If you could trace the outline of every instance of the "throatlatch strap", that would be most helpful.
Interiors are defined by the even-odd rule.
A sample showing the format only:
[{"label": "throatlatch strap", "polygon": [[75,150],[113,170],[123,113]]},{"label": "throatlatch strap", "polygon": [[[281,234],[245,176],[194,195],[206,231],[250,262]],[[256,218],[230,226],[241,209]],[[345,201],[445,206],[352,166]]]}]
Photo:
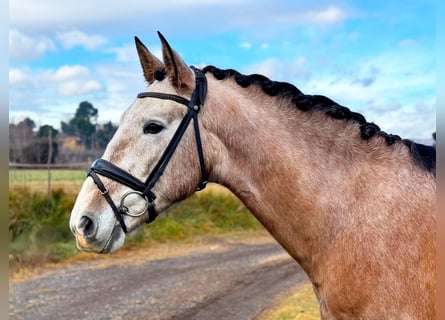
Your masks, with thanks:
[{"label": "throatlatch strap", "polygon": [[196,142],[197,146],[199,160],[200,164],[201,174],[201,182],[197,189],[199,191],[204,189],[208,183],[203,152],[200,134],[197,113],[195,113],[193,117],[193,121],[194,125]]}]

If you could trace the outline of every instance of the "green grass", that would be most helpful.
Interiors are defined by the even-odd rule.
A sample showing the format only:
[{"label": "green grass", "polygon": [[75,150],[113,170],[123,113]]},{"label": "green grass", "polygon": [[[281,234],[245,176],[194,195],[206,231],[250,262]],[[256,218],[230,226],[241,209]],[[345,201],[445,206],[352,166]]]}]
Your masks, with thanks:
[{"label": "green grass", "polygon": [[[47,170],[23,170],[9,170],[9,182],[15,184],[29,182],[46,182],[48,179],[48,174]],[[73,181],[82,182],[86,177],[85,171],[81,170],[71,170],[59,169],[51,170],[51,181]]]},{"label": "green grass", "polygon": [[141,229],[134,237],[129,239],[129,244],[151,241],[162,242],[192,239],[200,236],[210,234],[214,235],[238,231],[248,231],[263,230],[263,227],[236,197],[228,193],[224,193],[208,191],[197,194],[173,206],[163,214],[153,223]]},{"label": "green grass", "polygon": [[[9,236],[10,242],[9,249],[13,264],[22,265],[61,261],[78,253],[74,238],[69,229],[69,216],[80,186],[85,178],[85,173],[80,170],[54,170],[52,174],[52,188],[49,207],[47,198],[46,172],[39,170],[11,170],[10,175],[9,204]],[[239,231],[265,230],[260,224],[248,211],[236,197],[229,193],[210,187],[208,191],[201,192],[173,206],[151,224],[143,227],[133,235],[128,236],[124,247],[148,245],[154,242],[160,243],[176,241],[189,241],[204,235],[215,235]]]}]

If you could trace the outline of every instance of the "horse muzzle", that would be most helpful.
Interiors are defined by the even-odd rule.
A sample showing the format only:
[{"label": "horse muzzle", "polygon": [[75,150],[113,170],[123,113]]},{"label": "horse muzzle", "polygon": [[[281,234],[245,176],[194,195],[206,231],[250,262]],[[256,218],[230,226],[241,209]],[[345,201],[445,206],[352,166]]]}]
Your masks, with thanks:
[{"label": "horse muzzle", "polygon": [[76,221],[71,224],[71,230],[75,237],[77,246],[80,250],[99,253],[108,253],[118,250],[123,244],[125,239],[125,235],[121,227],[117,222],[112,226],[112,230],[107,232],[101,230],[104,229],[110,229],[99,225],[100,220],[91,215],[83,215]]}]

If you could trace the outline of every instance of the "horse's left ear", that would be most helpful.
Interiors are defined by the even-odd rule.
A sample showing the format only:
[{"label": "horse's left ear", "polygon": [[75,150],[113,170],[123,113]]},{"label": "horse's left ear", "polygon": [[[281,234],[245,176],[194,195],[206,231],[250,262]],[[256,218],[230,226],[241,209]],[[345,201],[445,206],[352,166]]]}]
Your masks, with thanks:
[{"label": "horse's left ear", "polygon": [[194,83],[194,76],[193,72],[185,63],[176,51],[173,50],[168,43],[163,35],[158,31],[158,35],[161,41],[162,45],[163,58],[168,77],[174,87],[180,91],[187,91],[193,89]]},{"label": "horse's left ear", "polygon": [[147,48],[139,39],[138,37],[135,37],[135,42],[137,50],[144,76],[148,84],[152,84],[155,80],[155,76],[156,72],[163,72],[165,68],[162,62],[153,55]]}]

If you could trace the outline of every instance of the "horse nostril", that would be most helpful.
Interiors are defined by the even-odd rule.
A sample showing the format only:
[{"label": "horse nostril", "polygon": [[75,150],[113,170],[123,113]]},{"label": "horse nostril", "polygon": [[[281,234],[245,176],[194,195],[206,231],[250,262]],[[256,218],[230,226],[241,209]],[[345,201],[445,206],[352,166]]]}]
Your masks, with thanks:
[{"label": "horse nostril", "polygon": [[77,225],[77,230],[85,237],[89,237],[95,234],[96,228],[94,223],[92,219],[87,216],[82,216],[79,221]]}]

